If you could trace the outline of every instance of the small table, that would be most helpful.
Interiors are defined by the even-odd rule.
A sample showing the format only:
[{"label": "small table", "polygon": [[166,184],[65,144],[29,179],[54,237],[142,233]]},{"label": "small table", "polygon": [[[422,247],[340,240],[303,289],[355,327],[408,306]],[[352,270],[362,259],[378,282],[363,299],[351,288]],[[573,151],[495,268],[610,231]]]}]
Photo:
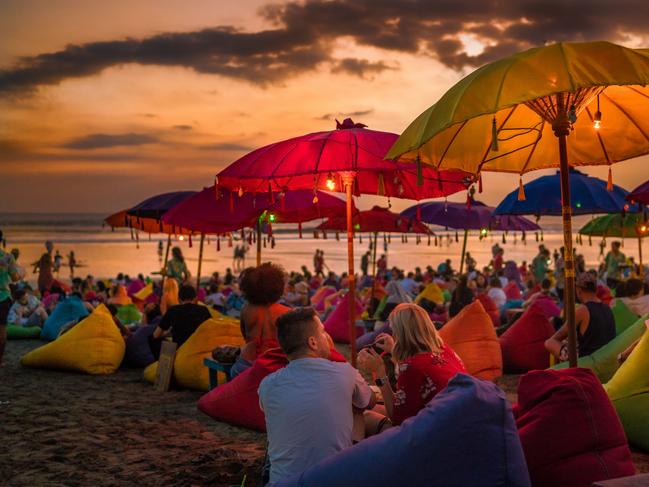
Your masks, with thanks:
[{"label": "small table", "polygon": [[218,386],[217,372],[223,372],[226,378],[226,382],[229,382],[231,378],[230,374],[233,363],[224,363],[218,362],[211,358],[205,358],[203,364],[208,368],[209,382],[209,386],[210,390]]}]

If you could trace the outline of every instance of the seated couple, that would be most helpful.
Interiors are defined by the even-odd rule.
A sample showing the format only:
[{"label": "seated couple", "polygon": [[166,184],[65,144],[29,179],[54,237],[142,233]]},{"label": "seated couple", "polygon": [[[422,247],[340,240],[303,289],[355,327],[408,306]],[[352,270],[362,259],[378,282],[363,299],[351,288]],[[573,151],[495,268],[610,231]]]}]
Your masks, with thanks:
[{"label": "seated couple", "polygon": [[354,411],[365,411],[364,416],[359,416],[367,434],[378,434],[391,423],[397,425],[420,410],[441,390],[445,388],[449,379],[459,372],[465,372],[462,362],[452,350],[442,342],[426,312],[415,304],[399,304],[389,317],[395,338],[381,334],[374,345],[391,353],[399,374],[394,392],[387,378],[383,358],[373,349],[362,350],[359,355],[359,366],[375,377],[384,397],[386,417],[376,410],[373,393],[358,371],[346,362],[330,361],[331,340],[313,308],[300,308],[280,316],[277,321],[278,341],[290,361],[286,367],[266,377],[259,386],[260,407],[265,414],[269,445],[270,481],[274,482],[298,474],[327,457],[353,445]]}]

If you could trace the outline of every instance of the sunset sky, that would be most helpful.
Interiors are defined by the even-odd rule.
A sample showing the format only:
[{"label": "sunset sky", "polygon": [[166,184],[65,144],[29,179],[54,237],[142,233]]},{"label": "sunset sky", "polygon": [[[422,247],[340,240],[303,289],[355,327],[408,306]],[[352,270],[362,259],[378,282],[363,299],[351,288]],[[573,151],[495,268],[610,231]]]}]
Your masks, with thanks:
[{"label": "sunset sky", "polygon": [[[134,204],[153,193],[209,186],[220,169],[252,149],[285,138],[335,127],[334,118],[352,117],[374,129],[400,133],[417,116],[462,77],[484,63],[526,48],[554,41],[608,40],[632,47],[649,47],[649,1],[582,1],[336,0],[281,3],[270,0],[0,0],[0,212],[110,212]],[[647,156],[613,166],[614,182],[630,190],[649,177]],[[485,175],[483,201],[493,205],[518,184],[516,175]],[[588,172],[606,178],[606,168],[594,168]],[[524,182],[542,174],[525,174]]]}]

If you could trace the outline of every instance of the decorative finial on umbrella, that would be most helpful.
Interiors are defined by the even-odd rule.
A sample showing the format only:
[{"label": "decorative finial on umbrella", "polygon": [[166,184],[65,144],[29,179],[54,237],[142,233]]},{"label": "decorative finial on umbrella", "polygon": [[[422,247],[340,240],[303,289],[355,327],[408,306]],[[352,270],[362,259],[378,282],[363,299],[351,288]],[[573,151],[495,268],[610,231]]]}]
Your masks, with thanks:
[{"label": "decorative finial on umbrella", "polygon": [[336,128],[337,130],[348,129],[359,128],[363,128],[367,127],[367,125],[360,123],[354,123],[352,119],[350,118],[345,118],[341,124],[336,118]]}]

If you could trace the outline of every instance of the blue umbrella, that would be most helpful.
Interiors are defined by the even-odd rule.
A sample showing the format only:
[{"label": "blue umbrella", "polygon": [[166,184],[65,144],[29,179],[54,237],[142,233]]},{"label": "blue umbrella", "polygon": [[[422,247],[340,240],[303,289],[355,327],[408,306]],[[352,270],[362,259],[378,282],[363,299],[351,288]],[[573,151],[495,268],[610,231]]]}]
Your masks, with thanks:
[{"label": "blue umbrella", "polygon": [[[637,212],[637,205],[630,206],[625,199],[628,192],[615,184],[610,192],[607,188],[607,182],[587,175],[574,169],[570,169],[569,176],[571,206],[573,215],[579,215],[605,213],[619,213],[625,211]],[[558,171],[553,175],[540,177],[524,185],[525,200],[518,200],[519,190],[515,190],[507,195],[495,210],[495,215],[533,215],[562,216],[560,171]]]},{"label": "blue umbrella", "polygon": [[468,234],[468,230],[480,230],[487,229],[491,230],[532,231],[540,228],[537,224],[523,217],[515,216],[500,216],[494,215],[494,208],[488,206],[481,202],[472,199],[470,207],[465,203],[453,203],[436,201],[421,203],[408,208],[401,213],[402,216],[412,219],[417,218],[426,223],[464,230],[464,235],[460,266],[460,272],[462,274]]}]

